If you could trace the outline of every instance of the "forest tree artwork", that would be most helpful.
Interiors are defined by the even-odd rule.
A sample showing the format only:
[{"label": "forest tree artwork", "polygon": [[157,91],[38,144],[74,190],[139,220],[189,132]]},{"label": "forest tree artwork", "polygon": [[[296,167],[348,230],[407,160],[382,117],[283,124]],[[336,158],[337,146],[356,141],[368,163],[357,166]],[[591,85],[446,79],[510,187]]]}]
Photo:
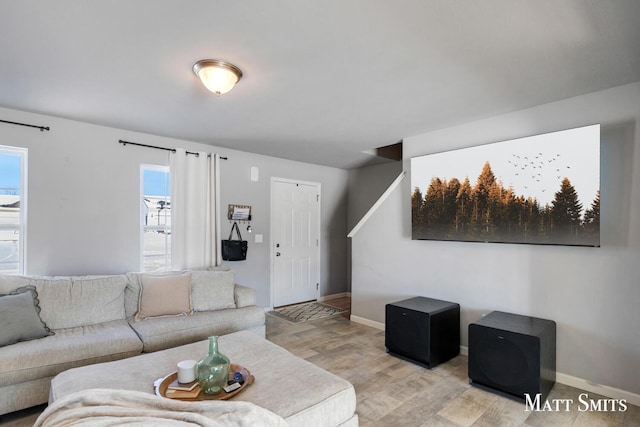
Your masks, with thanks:
[{"label": "forest tree artwork", "polygon": [[411,162],[411,186],[412,238],[418,240],[439,240],[584,246],[600,246],[600,126],[593,125],[580,128],[413,158]]}]

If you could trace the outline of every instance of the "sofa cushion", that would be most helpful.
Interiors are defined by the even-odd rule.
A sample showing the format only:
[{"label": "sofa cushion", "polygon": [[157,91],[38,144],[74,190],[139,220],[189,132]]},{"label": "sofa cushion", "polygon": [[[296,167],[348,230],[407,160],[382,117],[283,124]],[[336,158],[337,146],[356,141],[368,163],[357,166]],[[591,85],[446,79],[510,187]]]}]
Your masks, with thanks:
[{"label": "sofa cushion", "polygon": [[262,326],[265,322],[265,314],[263,309],[255,306],[238,309],[228,309],[205,312],[196,312],[191,316],[167,318],[158,318],[148,319],[142,322],[129,321],[130,325],[136,332],[144,344],[144,352],[152,352],[204,339],[212,335],[223,335],[242,330]]},{"label": "sofa cushion", "polygon": [[127,285],[125,291],[125,314],[127,319],[132,318],[137,313],[139,304],[140,285],[139,280],[140,273],[131,272],[126,274],[127,280]]},{"label": "sofa cushion", "polygon": [[154,317],[158,317],[182,315],[191,315],[193,312],[191,305],[191,273],[172,273],[168,274],[140,274],[140,293],[138,311],[134,319],[138,321]]},{"label": "sofa cushion", "polygon": [[29,286],[20,288],[8,295],[1,295],[0,298],[0,331],[0,346],[3,346],[19,342],[46,337],[52,334],[49,328],[42,321],[39,316],[40,309],[38,305],[37,293],[34,286]]},{"label": "sofa cushion", "polygon": [[23,286],[31,285],[35,286],[39,296],[41,311],[40,316],[50,329],[56,330],[125,319],[124,310],[124,292],[127,280],[125,275],[107,276],[48,277],[38,276],[8,276],[2,277],[0,274],[0,294],[10,285],[13,289]]},{"label": "sofa cushion", "polygon": [[142,344],[136,334],[129,326],[124,319],[96,325],[56,330],[56,334],[43,339],[21,342],[0,348],[0,386],[24,382],[40,378],[52,376],[68,369],[89,364],[120,359],[139,354],[142,350]]},{"label": "sofa cushion", "polygon": [[76,321],[70,323],[68,327],[82,326],[102,323],[125,319],[124,304],[124,293],[127,282],[125,275],[116,275],[112,276],[94,276],[72,277],[72,289],[79,294],[76,298],[75,308],[79,304],[84,305],[83,309],[77,313]]},{"label": "sofa cushion", "polygon": [[257,305],[256,294],[255,290],[251,288],[244,286],[236,284],[234,287],[234,298],[236,303],[236,307],[239,308],[255,305]]},{"label": "sofa cushion", "polygon": [[234,272],[229,269],[213,269],[211,270],[196,270],[192,271],[191,294],[192,304],[194,311],[209,311],[236,307],[234,296]]},{"label": "sofa cushion", "polygon": [[55,289],[70,288],[71,283],[69,278],[59,278],[40,276],[0,275],[0,293],[9,293],[19,287],[31,286],[35,286],[40,301],[39,305],[41,309],[40,316],[50,329],[58,329],[56,309],[58,306],[58,299],[64,297],[64,293],[57,297],[55,295]]}]

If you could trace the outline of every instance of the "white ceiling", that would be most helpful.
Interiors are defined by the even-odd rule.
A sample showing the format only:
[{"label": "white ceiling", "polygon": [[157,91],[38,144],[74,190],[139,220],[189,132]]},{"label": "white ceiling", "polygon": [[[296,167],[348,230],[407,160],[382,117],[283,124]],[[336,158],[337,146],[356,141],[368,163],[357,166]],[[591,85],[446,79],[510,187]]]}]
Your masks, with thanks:
[{"label": "white ceiling", "polygon": [[[0,106],[324,165],[346,168],[360,166],[370,158],[364,151],[398,142],[404,137],[640,80],[640,0],[239,0],[116,0],[102,1],[70,0],[0,0]],[[192,64],[202,58],[224,59],[242,68],[244,77],[230,93],[217,97],[206,90],[191,71]]]}]

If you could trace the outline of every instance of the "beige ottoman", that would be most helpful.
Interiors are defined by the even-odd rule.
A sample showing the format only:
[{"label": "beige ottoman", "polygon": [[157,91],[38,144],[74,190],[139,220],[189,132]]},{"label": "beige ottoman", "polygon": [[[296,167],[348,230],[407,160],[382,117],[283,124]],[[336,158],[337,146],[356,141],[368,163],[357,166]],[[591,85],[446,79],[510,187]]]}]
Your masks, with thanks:
[{"label": "beige ottoman", "polygon": [[[281,416],[292,426],[357,426],[356,399],[354,388],[349,382],[314,365],[251,332],[243,331],[219,337],[219,348],[232,362],[246,367],[255,376],[255,382],[233,399],[251,402]],[[75,368],[61,373],[52,380],[49,402],[53,403],[57,399],[74,392],[94,388],[126,389],[154,393],[154,381],[176,370],[176,362],[187,359],[199,359],[208,352],[207,340],[195,343],[117,361]]]}]

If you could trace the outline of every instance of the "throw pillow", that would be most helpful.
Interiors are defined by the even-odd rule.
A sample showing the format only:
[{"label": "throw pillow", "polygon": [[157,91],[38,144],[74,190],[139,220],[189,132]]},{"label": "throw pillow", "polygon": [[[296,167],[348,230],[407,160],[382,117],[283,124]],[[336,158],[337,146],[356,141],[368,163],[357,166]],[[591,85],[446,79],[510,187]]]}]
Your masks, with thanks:
[{"label": "throw pillow", "polygon": [[234,290],[235,284],[233,271],[229,269],[214,268],[214,269],[192,271],[192,304],[194,311],[210,311],[236,307],[234,296]]},{"label": "throw pillow", "polygon": [[190,315],[193,313],[191,305],[191,273],[181,273],[179,274],[165,274],[161,275],[145,274],[140,274],[140,292],[138,312],[135,316],[135,320],[138,321],[153,317],[158,317],[184,315]]},{"label": "throw pillow", "polygon": [[0,329],[0,346],[3,346],[19,342],[46,337],[54,334],[39,317],[40,308],[38,302],[36,288],[33,286],[25,286],[14,291],[10,294],[0,296],[0,324],[3,326]]}]

